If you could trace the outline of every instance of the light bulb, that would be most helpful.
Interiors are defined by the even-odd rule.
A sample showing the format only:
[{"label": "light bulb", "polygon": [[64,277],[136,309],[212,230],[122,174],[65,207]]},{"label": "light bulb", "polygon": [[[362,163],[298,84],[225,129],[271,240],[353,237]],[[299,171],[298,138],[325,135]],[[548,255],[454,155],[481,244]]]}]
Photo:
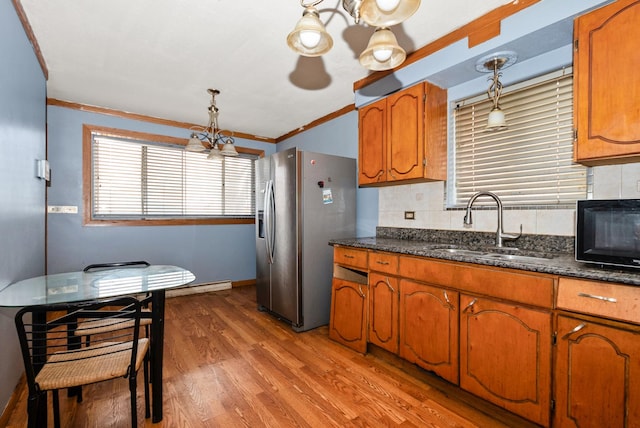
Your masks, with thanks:
[{"label": "light bulb", "polygon": [[397,8],[400,2],[400,0],[376,0],[376,4],[379,9],[385,12],[389,12]]},{"label": "light bulb", "polygon": [[321,34],[317,31],[304,30],[300,32],[299,38],[300,36],[300,41],[304,47],[311,49],[317,47],[319,43],[321,38]]},{"label": "light bulb", "polygon": [[388,48],[379,48],[381,49],[377,49],[373,50],[373,55],[376,60],[377,61],[382,63],[388,61],[391,57],[393,50],[394,49]]}]

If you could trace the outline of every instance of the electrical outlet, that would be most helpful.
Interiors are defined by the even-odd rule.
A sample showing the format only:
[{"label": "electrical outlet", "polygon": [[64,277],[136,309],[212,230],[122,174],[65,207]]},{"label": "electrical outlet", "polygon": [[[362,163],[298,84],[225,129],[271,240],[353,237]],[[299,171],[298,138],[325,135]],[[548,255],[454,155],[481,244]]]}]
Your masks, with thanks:
[{"label": "electrical outlet", "polygon": [[404,219],[409,220],[415,220],[415,212],[413,211],[405,211],[404,214]]},{"label": "electrical outlet", "polygon": [[47,212],[50,213],[75,214],[79,213],[78,212],[78,207],[76,206],[48,206]]}]

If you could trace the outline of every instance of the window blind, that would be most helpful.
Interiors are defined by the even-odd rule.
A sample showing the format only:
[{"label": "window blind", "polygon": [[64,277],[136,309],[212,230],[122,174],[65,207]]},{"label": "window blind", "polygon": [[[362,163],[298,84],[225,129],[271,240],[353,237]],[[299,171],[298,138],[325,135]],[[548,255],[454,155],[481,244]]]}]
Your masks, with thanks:
[{"label": "window blind", "polygon": [[93,134],[92,139],[92,218],[101,219],[141,219],[218,217],[249,218],[254,216],[254,183],[255,179],[254,164],[255,156],[241,153],[238,157],[224,157],[220,159],[207,159],[207,153],[186,152],[179,147]]},{"label": "window blind", "polygon": [[488,114],[493,105],[485,95],[458,102],[454,114],[455,126],[454,169],[454,188],[449,190],[449,207],[462,207],[475,192],[482,191],[491,191],[499,195],[506,206],[539,206],[543,205],[570,206],[578,199],[586,197],[587,187],[587,167],[573,163],[573,108],[572,75],[570,70],[563,70],[515,85],[501,96],[500,105],[505,114],[509,128],[504,132],[485,132]]}]

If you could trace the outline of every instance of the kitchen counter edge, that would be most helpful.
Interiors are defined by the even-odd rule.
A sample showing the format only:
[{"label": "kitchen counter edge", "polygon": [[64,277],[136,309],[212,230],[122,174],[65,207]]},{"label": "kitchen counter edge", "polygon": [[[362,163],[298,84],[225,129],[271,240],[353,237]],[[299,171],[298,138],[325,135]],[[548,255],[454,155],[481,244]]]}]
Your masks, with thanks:
[{"label": "kitchen counter edge", "polygon": [[448,253],[441,250],[446,244],[434,242],[372,237],[365,238],[335,239],[329,241],[329,245],[365,249],[445,260],[514,269],[592,280],[618,283],[635,286],[640,286],[640,273],[632,269],[617,268],[613,266],[592,265],[575,261],[573,254],[563,253],[554,253],[552,258],[533,262],[519,260],[493,259],[470,254],[458,253]]}]

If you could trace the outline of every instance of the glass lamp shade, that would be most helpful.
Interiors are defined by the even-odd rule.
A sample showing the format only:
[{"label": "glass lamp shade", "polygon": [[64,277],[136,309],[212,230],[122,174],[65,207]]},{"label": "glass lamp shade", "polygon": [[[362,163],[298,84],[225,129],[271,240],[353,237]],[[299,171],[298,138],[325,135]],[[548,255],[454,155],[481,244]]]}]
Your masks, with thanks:
[{"label": "glass lamp shade", "polygon": [[238,156],[238,153],[235,148],[233,143],[231,141],[227,141],[222,147],[221,151],[220,149],[220,154],[223,156],[230,156],[234,157]]},{"label": "glass lamp shade", "polygon": [[200,140],[193,134],[192,134],[190,139],[189,139],[188,143],[185,147],[185,150],[188,151],[197,152],[201,152],[205,150],[205,148]]},{"label": "glass lamp shade", "polygon": [[406,57],[406,52],[399,46],[395,37],[389,29],[385,28],[377,28],[369,41],[367,48],[363,51],[358,60],[362,66],[370,70],[377,71],[392,69],[403,63]]},{"label": "glass lamp shade", "polygon": [[371,26],[378,27],[386,27],[395,25],[404,21],[414,14],[420,6],[420,0],[363,0],[360,7],[360,13],[361,19]]},{"label": "glass lamp shade", "polygon": [[212,149],[211,149],[209,154],[207,157],[207,159],[211,160],[212,159],[220,159],[223,157],[222,156],[219,149],[217,144],[215,144]]},{"label": "glass lamp shade", "polygon": [[317,12],[312,6],[305,9],[301,19],[299,20],[294,29],[287,37],[287,43],[289,47],[297,53],[304,56],[313,57],[322,55],[328,52],[333,47],[333,41],[331,37],[320,20]]},{"label": "glass lamp shade", "polygon": [[494,107],[490,112],[488,116],[487,126],[484,130],[492,132],[506,130],[508,127],[506,121],[504,112],[498,107]]}]

